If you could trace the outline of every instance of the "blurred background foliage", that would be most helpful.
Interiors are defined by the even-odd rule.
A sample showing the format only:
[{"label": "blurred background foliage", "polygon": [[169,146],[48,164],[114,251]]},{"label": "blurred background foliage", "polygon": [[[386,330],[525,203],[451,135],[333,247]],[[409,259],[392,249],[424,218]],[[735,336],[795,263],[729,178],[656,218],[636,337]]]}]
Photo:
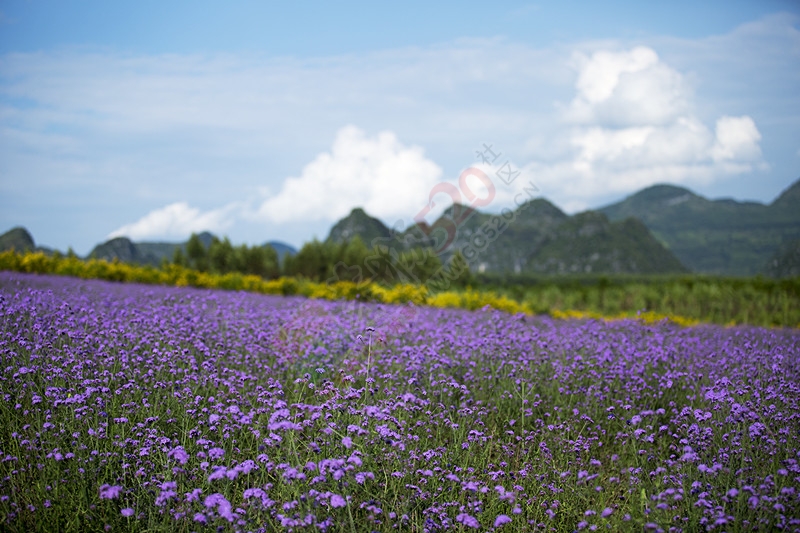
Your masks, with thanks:
[{"label": "blurred background foliage", "polygon": [[173,261],[165,261],[159,267],[93,259],[83,260],[72,254],[8,251],[0,253],[0,270],[63,275],[115,281],[252,291],[266,294],[295,295],[316,298],[405,303],[469,309],[479,309],[487,306],[512,313],[547,314],[558,317],[587,318],[639,318],[649,321],[667,319],[686,325],[703,322],[727,325],[746,324],[765,326],[800,327],[800,278],[776,280],[762,277],[733,278],[698,275],[536,276],[527,275],[509,276],[470,273],[463,259],[456,253],[443,264],[433,253],[421,251],[398,253],[389,249],[369,249],[358,239],[343,243],[311,241],[293,257],[285,256],[283,262],[267,247],[232,246],[227,239],[213,240],[207,247],[193,237],[185,253],[176,251]]}]

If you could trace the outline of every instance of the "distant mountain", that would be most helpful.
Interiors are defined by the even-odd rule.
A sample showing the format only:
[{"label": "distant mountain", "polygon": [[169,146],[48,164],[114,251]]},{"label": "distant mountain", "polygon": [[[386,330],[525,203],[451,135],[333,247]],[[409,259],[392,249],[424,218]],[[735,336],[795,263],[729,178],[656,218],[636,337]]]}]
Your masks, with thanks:
[{"label": "distant mountain", "polygon": [[771,277],[778,278],[788,278],[800,276],[800,239],[795,239],[782,245],[764,267],[764,272]]},{"label": "distant mountain", "polygon": [[341,243],[349,240],[358,235],[365,244],[369,245],[374,239],[385,239],[391,237],[391,231],[379,220],[366,214],[364,210],[360,208],[354,208],[348,216],[338,221],[331,229],[327,241],[337,243]]},{"label": "distant mountain", "polygon": [[651,273],[655,274],[684,272],[688,271],[675,256],[656,240],[644,224],[636,218],[630,218],[617,222],[611,222],[604,214],[594,211],[588,211],[571,217],[555,228],[554,235],[549,236],[529,262],[529,270],[538,273]]},{"label": "distant mountain", "polygon": [[4,251],[13,249],[19,252],[34,250],[36,248],[33,238],[25,228],[21,227],[15,227],[0,236],[0,251]]},{"label": "distant mountain", "polygon": [[[429,228],[413,226],[404,232],[403,238],[407,243],[437,248],[442,239],[446,239],[447,231],[456,225],[458,230],[445,258],[449,255],[449,251],[462,249],[471,243],[476,250],[484,249],[472,262],[477,272],[516,273],[528,271],[530,260],[554,233],[556,228],[570,218],[554,205],[545,199],[535,199],[524,204],[512,213],[507,213],[507,217],[483,213],[458,204],[449,207],[437,221]],[[493,241],[483,245],[483,238],[487,236]]]},{"label": "distant mountain", "polygon": [[[359,236],[368,247],[377,244],[399,250],[426,247],[438,248],[445,241],[449,241],[442,254],[445,260],[456,250],[478,250],[470,262],[476,272],[505,273],[662,273],[691,271],[710,274],[744,276],[763,274],[775,277],[797,276],[800,271],[800,183],[799,179],[769,205],[725,199],[709,200],[685,188],[669,185],[655,185],[598,210],[569,216],[545,199],[532,200],[501,216],[474,211],[462,205],[453,205],[432,225],[414,225],[402,231],[394,231],[358,207],[331,228],[327,241],[339,243]],[[177,248],[186,248],[186,243],[136,242],[122,236],[96,246],[89,256],[157,266],[166,258],[171,260]],[[0,251],[10,249],[51,251],[37,246],[26,228],[17,227],[0,236]],[[281,258],[298,253],[292,246],[276,241],[264,244],[273,247]],[[198,235],[207,248],[214,237],[210,232]]]},{"label": "distant mountain", "polygon": [[[402,233],[394,234],[378,220],[371,217],[359,209],[335,225],[328,239],[337,242],[345,241],[340,228],[348,228],[348,239],[357,235],[369,246],[376,244],[401,249],[429,246],[437,249],[451,234],[452,242],[445,250],[444,257],[463,249],[474,270],[479,272],[556,274],[571,273],[665,273],[686,271],[679,261],[655,239],[641,222],[634,219],[611,223],[604,214],[590,211],[570,217],[546,200],[536,199],[526,203],[513,212],[506,212],[504,216],[484,213],[456,204],[447,209],[439,219],[430,226],[412,226]],[[355,223],[369,219],[369,233],[360,233],[357,228],[367,228],[367,224]],[[476,253],[469,252],[470,246]]]},{"label": "distant mountain", "polygon": [[[134,242],[126,237],[117,237],[98,245],[89,253],[88,257],[110,261],[116,259],[123,262],[129,263],[146,264],[159,267],[163,259],[172,260],[175,251],[179,246],[185,250],[186,243],[146,242]],[[214,236],[207,231],[197,235],[206,248],[209,246]]]},{"label": "distant mountain", "polygon": [[657,185],[643,190],[619,202],[599,209],[613,221],[634,217],[642,221],[659,240],[673,252],[681,262],[695,272],[742,276],[763,273],[766,260],[777,253],[780,247],[800,237],[800,179],[769,205],[752,202],[740,202],[729,199],[709,200],[684,188],[668,185]]},{"label": "distant mountain", "polygon": [[[187,243],[145,242],[133,242],[126,237],[118,237],[96,246],[90,253],[89,257],[108,260],[118,259],[123,262],[143,264],[159,266],[164,259],[172,260],[176,249],[180,248],[185,252]],[[264,244],[274,247],[281,261],[286,254],[293,255],[297,252],[292,246],[276,241],[272,241]],[[208,232],[203,232],[197,236],[207,249],[215,236]]]},{"label": "distant mountain", "polygon": [[15,227],[0,236],[0,252],[14,249],[19,252],[31,251],[42,252],[49,254],[55,253],[53,249],[43,246],[36,246],[33,238],[26,228],[22,227]]},{"label": "distant mountain", "polygon": [[158,265],[158,258],[153,255],[145,253],[139,246],[126,237],[117,237],[94,247],[88,257],[110,261],[115,259],[127,263],[132,263]]},{"label": "distant mountain", "polygon": [[773,209],[786,212],[793,212],[796,216],[796,212],[800,206],[800,178],[781,193],[771,205]]},{"label": "distant mountain", "polygon": [[492,272],[519,272],[535,270],[534,263],[543,247],[554,239],[557,229],[570,220],[569,216],[564,213],[557,207],[545,199],[536,199],[527,202],[514,211],[515,219],[505,228],[501,227],[505,219],[501,216],[480,214],[473,224],[467,224],[465,235],[457,240],[457,245],[464,245],[467,239],[479,239],[473,235],[481,233],[481,225],[488,224],[483,228],[500,226],[503,231],[498,231],[498,237],[479,258],[477,270]]}]

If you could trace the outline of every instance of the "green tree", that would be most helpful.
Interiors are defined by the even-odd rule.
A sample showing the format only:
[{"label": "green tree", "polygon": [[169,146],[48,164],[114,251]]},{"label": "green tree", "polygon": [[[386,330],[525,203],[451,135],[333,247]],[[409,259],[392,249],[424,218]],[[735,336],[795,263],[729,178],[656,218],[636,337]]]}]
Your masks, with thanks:
[{"label": "green tree", "polygon": [[314,239],[313,241],[306,243],[294,257],[287,257],[285,261],[284,271],[286,275],[302,277],[315,281],[325,281],[334,275],[334,270],[335,260],[338,254],[339,245],[332,243],[325,243]]},{"label": "green tree", "polygon": [[177,246],[174,251],[172,261],[173,264],[184,267],[188,267],[188,259],[184,251],[182,246]]},{"label": "green tree", "polygon": [[376,246],[371,249],[369,254],[365,259],[365,276],[369,277],[373,281],[385,284],[391,284],[396,283],[401,276],[397,270],[398,264],[395,258],[397,253],[393,250],[384,246]]},{"label": "green tree", "polygon": [[469,268],[469,264],[458,249],[453,255],[449,257],[443,265],[426,281],[426,285],[433,291],[449,290],[452,287],[464,287],[472,284],[474,280]]},{"label": "green tree", "polygon": [[227,236],[222,240],[214,238],[208,250],[208,256],[210,269],[214,272],[220,274],[225,274],[236,270],[236,261],[234,249]]},{"label": "green tree", "polygon": [[447,262],[450,263],[454,270],[454,271],[461,272],[455,280],[455,284],[458,286],[465,287],[474,283],[474,277],[470,269],[469,262],[465,259],[460,250],[456,250],[456,252],[451,256]]},{"label": "green tree", "polygon": [[269,245],[249,247],[245,245],[241,245],[236,247],[234,255],[235,259],[236,270],[244,274],[250,274],[257,275],[263,278],[274,279],[280,274],[278,256],[276,251]]},{"label": "green tree", "polygon": [[441,261],[432,248],[415,248],[405,252],[400,255],[400,262],[406,270],[412,273],[419,282],[424,283],[442,267]]},{"label": "green tree", "polygon": [[375,246],[365,261],[367,275],[375,281],[388,285],[399,283],[424,283],[432,276],[438,272],[442,265],[441,261],[431,248],[414,248],[405,251],[401,251],[385,246]]},{"label": "green tree", "polygon": [[204,272],[208,272],[208,252],[197,234],[193,233],[192,234],[186,246],[186,252],[188,259],[189,266],[194,269]]},{"label": "green tree", "polygon": [[280,273],[280,259],[277,250],[267,243],[258,248],[262,251],[263,256],[264,274],[261,276],[272,279],[279,277]]},{"label": "green tree", "polygon": [[370,252],[359,236],[357,236],[352,239],[342,243],[339,247],[335,263],[343,263],[348,267],[360,267],[356,269],[351,268],[347,270],[341,269],[336,273],[343,281],[361,281],[354,278],[359,277],[359,272],[362,277],[366,277],[365,261]]}]

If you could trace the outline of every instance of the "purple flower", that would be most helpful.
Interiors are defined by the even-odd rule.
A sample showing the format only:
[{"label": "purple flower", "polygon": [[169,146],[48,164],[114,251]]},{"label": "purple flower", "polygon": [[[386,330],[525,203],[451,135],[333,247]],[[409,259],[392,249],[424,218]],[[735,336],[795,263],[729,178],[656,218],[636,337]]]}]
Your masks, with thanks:
[{"label": "purple flower", "polygon": [[220,516],[232,523],[235,517],[232,511],[232,505],[221,493],[216,493],[207,497],[204,501],[204,506],[208,509],[214,509],[216,506],[216,510]]},{"label": "purple flower", "polygon": [[253,470],[259,468],[253,460],[248,459],[243,462],[234,468],[235,470],[243,474],[249,474]]},{"label": "purple flower", "polygon": [[[797,332],[746,327],[727,329],[711,325],[695,328],[633,322],[519,320],[495,311],[451,311],[419,307],[411,319],[394,317],[404,306],[318,301],[246,293],[117,284],[1,272],[0,277],[0,355],[3,379],[21,395],[7,395],[8,407],[32,423],[15,427],[10,448],[0,453],[7,483],[39,469],[48,474],[39,499],[22,483],[19,496],[0,494],[0,504],[17,513],[80,503],[56,500],[60,479],[101,472],[94,499],[130,522],[149,511],[129,498],[142,495],[164,519],[190,522],[199,510],[195,530],[230,522],[230,529],[255,529],[262,515],[288,530],[333,530],[338,515],[355,505],[363,518],[382,519],[377,529],[410,529],[417,518],[399,517],[416,502],[426,501],[419,529],[464,531],[568,528],[609,529],[618,521],[642,526],[688,513],[705,529],[760,517],[791,530],[798,471],[792,414],[800,410],[800,400],[791,394],[798,374],[787,362],[797,350]],[[498,453],[485,465],[473,468],[448,458],[464,446],[472,453],[533,447],[544,461],[508,461],[509,453]],[[378,452],[398,465],[385,471],[401,489],[396,503],[371,501]],[[647,494],[645,512],[631,519],[631,505],[612,496],[630,491],[635,500],[644,484],[667,482],[659,494]],[[580,481],[580,490],[599,496],[580,507],[555,501]],[[370,344],[370,377],[359,372],[363,358],[352,336],[360,330]],[[319,368],[316,390],[282,377]],[[737,448],[771,460],[739,470]],[[247,282],[272,292],[306,282],[260,281],[254,277]],[[546,377],[560,394],[533,395],[536,380]],[[522,390],[525,412],[508,412],[507,399]],[[487,357],[499,356],[493,371],[501,380],[482,379]],[[492,432],[499,412],[519,420]],[[557,459],[559,444],[569,441],[570,465]],[[364,329],[373,324],[386,341],[372,343]],[[437,428],[466,429],[458,440]],[[368,440],[375,449],[368,454],[356,451]],[[170,427],[186,427],[178,442]],[[224,485],[224,496],[205,491]],[[760,379],[757,392],[750,379],[757,373]],[[169,273],[152,271],[153,282]],[[242,282],[229,276],[231,288]],[[630,449],[622,458],[612,453]]]},{"label": "purple flower", "polygon": [[223,466],[215,466],[213,471],[208,477],[209,482],[217,480],[226,477],[227,469]]},{"label": "purple flower", "polygon": [[188,454],[182,446],[178,446],[172,450],[168,453],[168,457],[172,457],[182,465],[184,465],[188,462],[189,456]]},{"label": "purple flower", "polygon": [[243,493],[243,499],[247,499],[255,497],[259,497],[260,498],[266,495],[262,489],[258,488],[247,488]]},{"label": "purple flower", "polygon": [[504,514],[502,514],[497,516],[494,523],[494,527],[497,528],[505,524],[512,522],[512,519],[508,516]]},{"label": "purple flower", "polygon": [[467,527],[476,528],[480,527],[478,520],[472,516],[466,513],[461,513],[456,516],[456,521],[462,524]]},{"label": "purple flower", "polygon": [[359,472],[355,474],[355,476],[356,481],[360,484],[364,484],[367,479],[374,479],[375,477],[373,473],[371,472]]},{"label": "purple flower", "polygon": [[336,508],[338,508],[346,506],[346,502],[344,498],[341,496],[337,494],[333,494],[330,498],[330,503],[331,507]]},{"label": "purple flower", "polygon": [[123,486],[116,485],[112,486],[107,484],[103,484],[99,489],[99,495],[100,499],[114,499],[118,497],[123,490]]},{"label": "purple flower", "polygon": [[294,480],[296,479],[301,480],[306,479],[306,475],[293,467],[287,467],[284,472],[283,477],[288,480]]},{"label": "purple flower", "polygon": [[286,420],[282,420],[277,422],[271,422],[268,424],[268,428],[270,431],[283,430],[302,430],[302,426],[296,423]]},{"label": "purple flower", "polygon": [[225,450],[221,448],[215,447],[216,448],[212,448],[208,451],[208,455],[211,460],[221,459],[225,454]]},{"label": "purple flower", "polygon": [[173,481],[169,481],[161,484],[161,492],[159,496],[155,499],[155,505],[160,507],[165,505],[169,500],[177,496],[177,494],[175,491],[177,487],[177,483]]}]

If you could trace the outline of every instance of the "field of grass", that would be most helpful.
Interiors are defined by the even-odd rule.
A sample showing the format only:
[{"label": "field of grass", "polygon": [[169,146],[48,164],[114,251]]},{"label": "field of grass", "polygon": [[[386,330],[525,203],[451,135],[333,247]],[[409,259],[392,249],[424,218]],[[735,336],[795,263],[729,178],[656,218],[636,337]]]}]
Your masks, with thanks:
[{"label": "field of grass", "polygon": [[501,312],[327,300],[0,272],[0,529],[8,531],[554,531],[800,531],[800,332],[792,329],[704,326],[684,328],[669,322],[566,320]]},{"label": "field of grass", "polygon": [[800,279],[777,280],[762,278],[725,278],[697,275],[676,276],[633,276],[568,278],[570,277],[493,280],[479,280],[479,285],[523,303],[536,313],[549,313],[553,311],[584,311],[602,316],[630,315],[639,311],[649,311],[660,315],[684,317],[695,321],[722,324],[751,324],[765,326],[782,326],[797,327],[800,323]]},{"label": "field of grass", "polygon": [[628,318],[640,317],[649,322],[668,319],[683,325],[710,323],[725,325],[747,324],[771,327],[800,327],[800,279],[776,280],[757,278],[718,278],[703,276],[546,277],[542,278],[476,276],[469,287],[448,286],[433,291],[430,286],[405,284],[386,285],[369,281],[316,282],[301,278],[284,277],[271,279],[237,273],[217,274],[197,271],[172,263],[161,268],[95,260],[82,261],[76,257],[50,256],[40,253],[19,254],[9,251],[0,253],[0,270],[44,274],[56,274],[90,279],[243,291],[280,295],[297,295],[316,299],[372,301],[382,303],[410,303],[475,310],[486,306],[511,313],[548,314],[555,317]]}]

